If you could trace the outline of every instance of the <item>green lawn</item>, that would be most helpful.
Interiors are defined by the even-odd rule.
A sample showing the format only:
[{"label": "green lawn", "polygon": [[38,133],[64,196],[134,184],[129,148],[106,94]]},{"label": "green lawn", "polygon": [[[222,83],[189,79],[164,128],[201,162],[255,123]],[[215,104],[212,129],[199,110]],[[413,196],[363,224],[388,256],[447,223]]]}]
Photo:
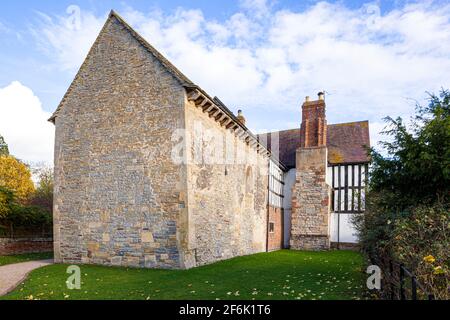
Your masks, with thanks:
[{"label": "green lawn", "polygon": [[362,271],[363,258],[359,253],[347,251],[311,252],[283,250],[280,251],[244,256],[189,270],[164,270],[121,268],[86,265],[81,265],[81,290],[68,290],[65,283],[68,276],[66,272],[67,265],[53,265],[34,270],[24,284],[2,299],[213,299],[359,299],[362,295],[365,275]]},{"label": "green lawn", "polygon": [[14,255],[0,256],[0,266],[10,264],[29,261],[34,260],[38,260],[49,259],[53,258],[53,252],[44,252],[40,253],[30,253]]}]

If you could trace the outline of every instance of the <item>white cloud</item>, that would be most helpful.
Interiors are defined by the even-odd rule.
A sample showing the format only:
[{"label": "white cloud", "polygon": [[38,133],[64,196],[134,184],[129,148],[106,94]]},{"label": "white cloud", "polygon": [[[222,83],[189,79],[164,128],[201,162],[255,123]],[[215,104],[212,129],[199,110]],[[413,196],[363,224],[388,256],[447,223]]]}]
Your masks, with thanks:
[{"label": "white cloud", "polygon": [[[171,13],[154,10],[145,13],[126,6],[122,13],[125,19],[190,78],[213,95],[217,95],[234,109],[238,106],[244,106],[244,110],[258,110],[253,117],[247,119],[251,128],[270,128],[276,116],[278,122],[293,123],[292,115],[297,114],[300,123],[299,107],[305,95],[313,95],[320,90],[326,89],[329,122],[340,122],[369,119],[373,122],[372,131],[380,127],[381,118],[387,115],[408,117],[415,109],[408,97],[422,102],[426,91],[437,91],[442,87],[450,87],[450,4],[436,4],[432,1],[409,3],[381,15],[378,7],[373,2],[352,10],[341,3],[320,2],[312,5],[302,12],[274,9],[273,2],[257,0],[242,0],[240,10],[221,22],[211,19],[198,10],[180,8]],[[43,15],[42,24],[34,29],[39,43],[64,68],[75,70],[81,63],[107,15],[98,16],[86,11],[80,11],[80,29],[70,27],[70,16],[53,18]],[[374,139],[379,139],[379,134],[373,134]]]},{"label": "white cloud", "polygon": [[14,81],[9,85],[0,89],[0,133],[5,139],[9,147],[10,153],[20,159],[26,162],[44,162],[49,164],[53,164],[54,126],[46,120],[50,117],[50,113],[43,111],[41,103],[38,97],[33,93],[31,89],[23,85],[19,81]]},{"label": "white cloud", "polygon": [[35,26],[30,30],[34,37],[39,48],[53,58],[60,69],[65,70],[72,70],[80,66],[97,36],[107,16],[97,17],[89,12],[79,12],[76,6],[69,6],[68,11],[69,15],[52,17],[43,13],[39,12],[40,22],[37,26]]},{"label": "white cloud", "polygon": [[253,16],[257,18],[261,18],[265,17],[269,15],[272,7],[273,7],[274,1],[262,0],[241,0],[240,3],[241,7],[245,10],[252,14]]}]

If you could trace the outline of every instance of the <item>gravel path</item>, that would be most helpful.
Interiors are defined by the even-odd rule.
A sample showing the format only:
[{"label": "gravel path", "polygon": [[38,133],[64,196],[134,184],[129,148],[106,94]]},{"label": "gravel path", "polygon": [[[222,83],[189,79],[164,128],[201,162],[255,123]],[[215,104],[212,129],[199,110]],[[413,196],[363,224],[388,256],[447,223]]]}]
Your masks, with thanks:
[{"label": "gravel path", "polygon": [[32,261],[19,263],[0,266],[0,296],[4,295],[11,291],[19,285],[26,277],[28,273],[37,268],[53,264],[53,260],[40,260],[38,261]]}]

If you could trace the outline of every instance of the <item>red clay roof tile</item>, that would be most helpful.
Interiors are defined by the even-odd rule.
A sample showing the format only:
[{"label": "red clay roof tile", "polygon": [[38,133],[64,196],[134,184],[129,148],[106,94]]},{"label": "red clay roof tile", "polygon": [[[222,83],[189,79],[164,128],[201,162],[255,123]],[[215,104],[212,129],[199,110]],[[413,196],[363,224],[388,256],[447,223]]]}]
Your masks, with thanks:
[{"label": "red clay roof tile", "polygon": [[[367,121],[354,122],[328,125],[327,130],[328,163],[332,164],[357,163],[368,162],[369,158],[367,154],[366,147],[370,147],[369,126],[368,120]],[[267,133],[267,144],[263,133],[257,136],[272,152],[274,157],[288,168],[295,168],[296,151],[300,146],[300,128],[296,129],[286,130],[275,132]],[[276,134],[279,134],[279,157],[276,153],[276,150],[272,150],[271,142],[271,137]]]}]

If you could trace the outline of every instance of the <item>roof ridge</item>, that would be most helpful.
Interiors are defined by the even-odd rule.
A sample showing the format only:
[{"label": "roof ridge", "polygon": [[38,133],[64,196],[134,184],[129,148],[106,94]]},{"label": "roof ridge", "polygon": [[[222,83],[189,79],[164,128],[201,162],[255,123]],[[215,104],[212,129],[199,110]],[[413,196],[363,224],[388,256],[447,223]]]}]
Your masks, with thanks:
[{"label": "roof ridge", "polygon": [[360,121],[355,121],[345,122],[339,123],[327,124],[327,126],[341,125],[348,124],[355,124],[360,123],[369,122],[369,120],[358,120]]},{"label": "roof ridge", "polygon": [[112,9],[108,18],[115,17],[120,23],[124,25],[126,28],[132,35],[140,43],[152,54],[180,81],[183,86],[193,87],[197,87],[197,86],[163,55],[154,47],[131,26],[116,12]]},{"label": "roof ridge", "polygon": [[138,42],[148,51],[180,82],[182,86],[196,88],[198,87],[187,77],[180,71],[166,58],[157,50],[151,45],[122,18],[118,13],[113,10],[111,10],[108,17],[99,33],[96,38],[94,42],[91,46],[87,54],[70,85],[57,107],[48,121],[54,122],[57,115],[66,99],[72,90],[75,82],[79,77],[87,61],[92,54],[93,49],[98,42],[100,37],[104,31],[106,27],[111,20],[113,18],[117,19]]},{"label": "roof ridge", "polygon": [[[369,120],[361,120],[359,121],[354,121],[339,123],[327,124],[327,128],[329,126],[342,125],[349,124],[353,124],[369,122]],[[275,133],[298,130],[300,130],[300,125],[299,127],[290,129],[281,129],[283,130],[272,131],[260,133],[258,135]]]},{"label": "roof ridge", "polygon": [[300,125],[298,128],[286,129],[275,131],[263,132],[258,134],[258,135],[269,134],[289,131],[300,130]]},{"label": "roof ridge", "polygon": [[[70,93],[71,92],[75,82],[79,77],[84,66],[85,66],[86,62],[92,53],[94,46],[98,43],[100,36],[106,27],[107,24],[109,20],[110,16],[109,16],[102,27],[94,42],[91,46],[87,54],[77,72],[75,76],[57,107],[56,109],[48,120],[49,121],[54,123],[57,114],[60,110],[63,104],[67,97]],[[114,12],[112,11],[111,10],[110,15]]]}]

